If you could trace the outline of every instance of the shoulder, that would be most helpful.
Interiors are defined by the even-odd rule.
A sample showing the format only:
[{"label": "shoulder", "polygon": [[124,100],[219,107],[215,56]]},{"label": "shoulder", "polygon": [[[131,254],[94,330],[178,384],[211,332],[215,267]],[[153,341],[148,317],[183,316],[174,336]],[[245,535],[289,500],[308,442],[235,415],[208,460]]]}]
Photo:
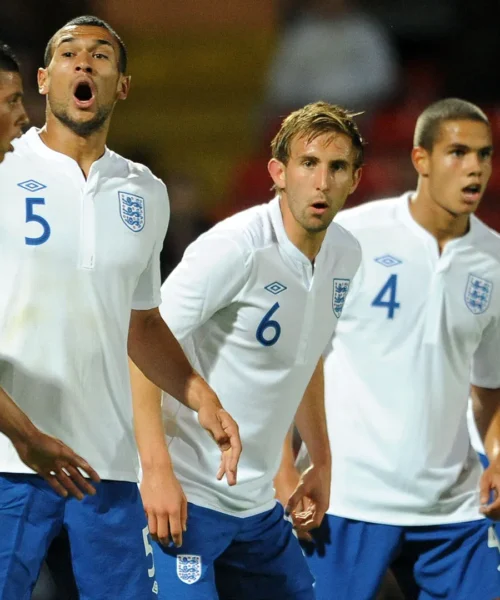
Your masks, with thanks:
[{"label": "shoulder", "polygon": [[500,267],[500,234],[489,227],[473,214],[471,221],[474,228],[474,243],[477,249],[486,254]]},{"label": "shoulder", "polygon": [[138,186],[155,191],[163,198],[167,195],[166,187],[163,181],[152,173],[150,169],[143,164],[135,162],[124,157],[111,150],[107,150],[110,162],[110,168],[122,178]]},{"label": "shoulder", "polygon": [[398,208],[407,196],[405,196],[370,201],[359,206],[341,211],[335,218],[335,222],[355,234],[361,231],[369,229],[378,229],[392,226],[397,219]]},{"label": "shoulder", "polygon": [[266,203],[240,212],[218,223],[207,232],[205,236],[228,240],[233,242],[247,252],[253,252],[271,245],[277,241],[275,236],[270,213],[270,204]]}]

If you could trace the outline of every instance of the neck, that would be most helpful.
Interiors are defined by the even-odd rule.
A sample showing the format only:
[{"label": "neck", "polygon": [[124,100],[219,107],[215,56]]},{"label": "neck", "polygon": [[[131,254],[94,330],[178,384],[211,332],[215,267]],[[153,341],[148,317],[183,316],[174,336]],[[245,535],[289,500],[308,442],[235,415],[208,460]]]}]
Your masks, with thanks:
[{"label": "neck", "polygon": [[441,251],[448,241],[462,236],[466,234],[469,228],[470,214],[459,215],[455,215],[446,210],[434,202],[428,190],[424,188],[420,180],[419,182],[416,195],[410,201],[410,212],[415,221],[437,239],[436,240]]},{"label": "neck", "polygon": [[80,136],[58,120],[52,113],[48,112],[46,123],[40,132],[40,136],[42,140],[50,149],[66,155],[75,160],[80,167],[85,177],[87,178],[92,164],[104,154],[107,135],[109,127],[109,121],[99,130],[86,137]]},{"label": "neck", "polygon": [[280,207],[285,231],[290,241],[313,263],[321,248],[322,243],[326,234],[326,229],[319,232],[309,232],[302,227],[296,220],[289,209],[286,201],[281,194],[280,199]]}]

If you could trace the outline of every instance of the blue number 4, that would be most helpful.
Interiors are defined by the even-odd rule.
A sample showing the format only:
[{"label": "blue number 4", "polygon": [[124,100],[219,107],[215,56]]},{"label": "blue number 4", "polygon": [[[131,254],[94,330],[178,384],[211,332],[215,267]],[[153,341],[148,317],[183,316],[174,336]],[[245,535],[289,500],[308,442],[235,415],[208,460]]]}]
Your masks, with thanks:
[{"label": "blue number 4", "polygon": [[397,281],[397,274],[392,274],[389,278],[373,301],[371,306],[386,308],[388,311],[387,318],[392,319],[394,318],[395,309],[400,308],[400,303],[396,301]]},{"label": "blue number 4", "polygon": [[42,226],[42,233],[37,237],[25,237],[25,241],[26,245],[40,245],[46,242],[49,238],[51,234],[51,229],[49,224],[44,218],[39,215],[34,213],[34,205],[45,205],[45,198],[26,198],[26,223],[35,222]]}]

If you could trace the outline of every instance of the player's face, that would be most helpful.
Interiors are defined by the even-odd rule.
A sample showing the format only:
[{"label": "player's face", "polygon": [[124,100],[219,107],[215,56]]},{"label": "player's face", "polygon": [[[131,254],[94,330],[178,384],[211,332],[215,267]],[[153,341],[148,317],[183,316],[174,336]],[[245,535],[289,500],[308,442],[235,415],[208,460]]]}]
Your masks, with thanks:
[{"label": "player's face", "polygon": [[13,150],[11,143],[13,139],[19,136],[22,131],[22,127],[28,123],[28,118],[23,103],[23,90],[22,81],[19,73],[6,71],[0,71],[0,163],[4,160],[6,153]]},{"label": "player's face", "polygon": [[289,159],[286,165],[274,160],[270,161],[269,169],[275,183],[280,188],[284,203],[296,222],[302,229],[311,234],[322,232],[326,230],[337,213],[343,206],[347,198],[356,189],[362,169],[356,169],[354,165],[355,155],[351,140],[347,135],[340,133],[324,133],[311,140],[306,137],[297,137],[292,140]]},{"label": "player's face", "polygon": [[477,208],[484,194],[492,169],[492,138],[490,129],[485,123],[467,120],[446,121],[441,124],[440,133],[431,152],[421,151],[423,157],[420,166],[416,165],[420,174],[427,178],[430,199],[451,214],[458,216],[473,213]]},{"label": "player's face", "polygon": [[39,69],[38,80],[40,93],[48,97],[48,110],[60,121],[77,134],[85,137],[101,129],[111,116],[115,104],[118,99],[125,99],[128,93],[130,78],[120,74],[118,66],[119,56],[119,46],[113,35],[103,28],[94,26],[72,26],[61,29],[56,35],[52,44],[52,60],[46,69]]}]

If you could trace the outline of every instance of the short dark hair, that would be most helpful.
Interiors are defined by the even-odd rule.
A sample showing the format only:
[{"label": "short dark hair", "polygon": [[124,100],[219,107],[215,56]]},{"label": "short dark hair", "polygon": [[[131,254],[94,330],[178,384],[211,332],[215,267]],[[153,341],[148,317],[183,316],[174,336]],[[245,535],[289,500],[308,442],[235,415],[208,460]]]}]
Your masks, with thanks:
[{"label": "short dark hair", "polygon": [[20,66],[18,61],[14,53],[10,47],[6,44],[0,41],[0,71],[14,72],[19,73],[20,71]]},{"label": "short dark hair", "polygon": [[436,102],[427,107],[420,115],[417,120],[414,136],[414,147],[421,147],[430,152],[431,152],[438,138],[440,130],[441,124],[446,121],[459,120],[468,120],[481,122],[490,127],[490,123],[485,113],[477,106],[470,102],[456,98],[448,98]]},{"label": "short dark hair", "polygon": [[90,15],[83,15],[75,18],[69,21],[54,34],[50,39],[45,49],[44,58],[44,66],[47,67],[52,59],[53,53],[53,46],[54,38],[61,29],[72,26],[91,26],[100,27],[107,30],[115,39],[119,47],[119,57],[118,64],[120,73],[125,73],[127,68],[127,50],[123,41],[113,28],[105,21],[97,17]]}]

